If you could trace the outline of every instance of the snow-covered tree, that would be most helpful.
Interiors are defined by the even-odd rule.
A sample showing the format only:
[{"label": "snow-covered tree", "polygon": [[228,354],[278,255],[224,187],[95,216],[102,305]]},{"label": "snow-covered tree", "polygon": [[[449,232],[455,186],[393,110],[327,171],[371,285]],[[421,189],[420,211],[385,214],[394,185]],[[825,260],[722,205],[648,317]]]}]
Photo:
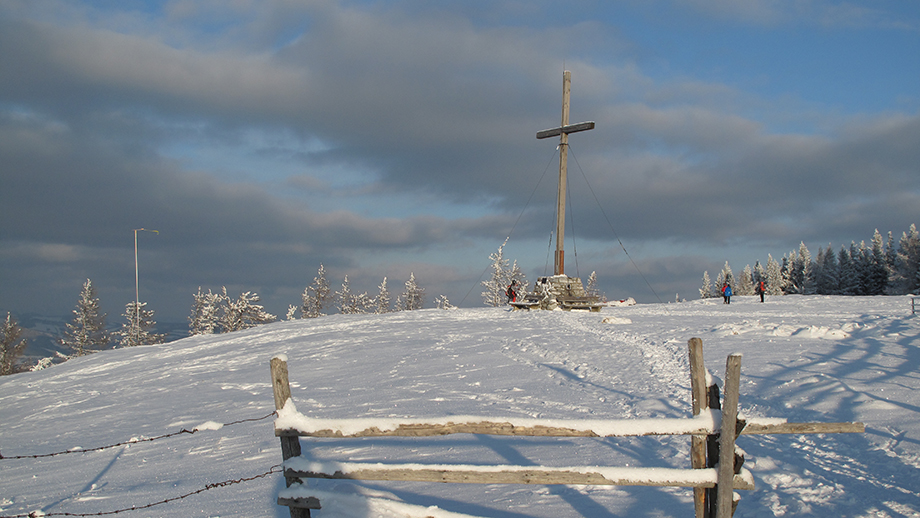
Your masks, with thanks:
[{"label": "snow-covered tree", "polygon": [[316,276],[310,286],[306,287],[302,295],[302,304],[301,309],[303,318],[316,318],[324,315],[323,311],[328,307],[330,300],[331,290],[325,274],[324,266],[320,265]]},{"label": "snow-covered tree", "polygon": [[766,294],[771,296],[782,295],[783,293],[783,276],[781,267],[778,261],[777,262],[769,253],[766,268]]},{"label": "snow-covered tree", "polygon": [[704,271],[701,288],[699,289],[700,299],[705,299],[713,297],[713,288],[711,280],[709,276],[708,271]]},{"label": "snow-covered tree", "polygon": [[598,283],[596,271],[592,271],[588,278],[586,289],[586,295],[590,297],[596,297],[601,300],[601,295],[600,291],[598,287]]},{"label": "snow-covered tree", "polygon": [[737,295],[746,296],[754,295],[753,271],[750,265],[746,265],[737,281]]},{"label": "snow-covered tree", "polygon": [[753,278],[755,285],[761,281],[766,282],[767,277],[766,270],[760,261],[756,261],[753,271]]},{"label": "snow-covered tree", "polygon": [[22,329],[8,311],[6,318],[0,324],[0,375],[6,375],[18,372],[23,368],[17,363],[27,347],[27,340],[21,339]]},{"label": "snow-covered tree", "polygon": [[801,241],[797,256],[798,261],[795,266],[798,278],[800,293],[807,295],[811,295],[815,294],[815,270],[810,251],[802,241]]},{"label": "snow-covered tree", "polygon": [[66,324],[65,334],[60,340],[61,345],[73,351],[72,357],[77,357],[92,353],[109,345],[111,338],[106,330],[105,319],[106,315],[100,312],[99,300],[90,279],[87,279],[82,288],[78,302],[73,312],[74,316],[73,322]]},{"label": "snow-covered tree", "polygon": [[873,236],[871,248],[868,252],[867,257],[867,270],[866,295],[882,295],[886,293],[888,286],[889,273],[888,264],[884,248],[884,242],[881,233],[876,229]]},{"label": "snow-covered tree", "polygon": [[720,295],[722,287],[726,284],[731,285],[735,290],[735,282],[731,267],[730,266],[728,261],[726,261],[716,280],[715,288]]},{"label": "snow-covered tree", "polygon": [[297,319],[297,312],[300,311],[298,307],[293,305],[289,305],[286,315],[285,320],[289,321]]},{"label": "snow-covered tree", "polygon": [[819,273],[817,279],[817,294],[836,295],[839,291],[839,266],[838,257],[833,250],[830,243],[820,256],[820,264]]},{"label": "snow-covered tree", "polygon": [[491,262],[491,275],[489,280],[481,282],[485,289],[482,293],[483,300],[486,305],[497,307],[507,303],[507,298],[506,291],[511,282],[510,260],[503,258],[504,242],[495,253],[490,254],[489,258]]},{"label": "snow-covered tree", "polygon": [[786,257],[786,268],[784,272],[784,292],[788,294],[814,294],[815,286],[814,267],[809,250],[805,244],[801,242],[799,248],[790,252]]},{"label": "snow-covered tree", "polygon": [[200,285],[197,293],[193,295],[193,303],[191,313],[189,317],[189,332],[190,336],[205,334],[213,334],[218,330],[219,312],[223,302],[221,294],[213,294],[209,288],[208,293],[202,293]]},{"label": "snow-covered tree", "polygon": [[419,287],[414,277],[414,273],[410,273],[410,277],[405,284],[405,290],[398,298],[397,305],[400,310],[417,310],[423,308],[424,298],[424,289]]},{"label": "snow-covered tree", "polygon": [[42,370],[51,366],[52,365],[62,363],[67,361],[73,357],[64,354],[59,351],[55,351],[55,354],[52,356],[39,359],[36,365],[32,366],[29,370],[34,372]]},{"label": "snow-covered tree", "polygon": [[851,248],[850,252],[853,264],[857,273],[858,283],[858,288],[857,295],[868,295],[870,288],[870,252],[864,240],[857,245],[855,242],[851,243]]},{"label": "snow-covered tree", "polygon": [[852,253],[855,249],[855,242],[848,248],[842,245],[837,255],[838,267],[838,293],[841,295],[856,295],[860,293],[859,280],[859,274],[857,265],[854,261]]},{"label": "snow-covered tree", "polygon": [[385,276],[378,288],[378,294],[374,300],[375,310],[375,314],[381,314],[389,312],[390,310],[391,297],[387,285],[387,279]]},{"label": "snow-covered tree", "polygon": [[907,232],[903,232],[898,246],[893,273],[893,288],[899,294],[916,293],[920,288],[920,242],[920,237],[915,224],[911,224]]},{"label": "snow-covered tree", "polygon": [[920,295],[920,269],[918,269],[916,274],[914,277],[914,286],[916,286],[916,288],[909,293]]},{"label": "snow-covered tree", "polygon": [[354,302],[354,298],[351,292],[349,280],[347,275],[345,275],[341,290],[334,293],[334,304],[341,314],[348,314],[355,313]]},{"label": "snow-covered tree", "polygon": [[437,309],[442,309],[447,310],[455,308],[450,302],[446,296],[442,294],[436,297],[434,301]]},{"label": "snow-covered tree", "polygon": [[123,323],[122,328],[114,333],[118,339],[120,346],[125,347],[165,343],[166,334],[159,334],[151,332],[155,327],[156,323],[153,319],[154,311],[146,309],[146,302],[141,302],[131,301],[126,306],[124,315],[128,323]]},{"label": "snow-covered tree", "polygon": [[898,274],[898,251],[895,245],[893,232],[888,231],[887,242],[885,250],[885,254],[888,272],[887,293],[892,295],[903,294],[900,290],[901,287],[897,284]]},{"label": "snow-covered tree", "polygon": [[366,293],[356,294],[351,291],[347,275],[346,274],[342,286],[342,290],[335,293],[335,304],[341,314],[350,314],[367,313],[374,303]]},{"label": "snow-covered tree", "polygon": [[231,332],[249,328],[276,321],[276,317],[264,310],[263,306],[259,305],[260,298],[257,294],[250,292],[241,293],[237,299],[233,300],[227,293],[226,287],[222,287],[222,304],[219,322],[222,332]]}]

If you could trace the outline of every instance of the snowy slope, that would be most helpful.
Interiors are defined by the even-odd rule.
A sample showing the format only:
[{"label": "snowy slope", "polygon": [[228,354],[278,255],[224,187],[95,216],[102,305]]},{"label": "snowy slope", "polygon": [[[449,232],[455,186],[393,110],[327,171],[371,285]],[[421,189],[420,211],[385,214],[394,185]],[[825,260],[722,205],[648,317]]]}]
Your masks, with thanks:
[{"label": "snowy slope", "polygon": [[[384,315],[342,315],[274,324],[232,334],[194,337],[163,345],[102,352],[41,371],[0,378],[0,501],[0,516],[40,510],[46,513],[98,513],[156,502],[199,490],[208,484],[263,474],[281,461],[271,418],[220,426],[216,425],[264,417],[273,410],[268,361],[279,352],[287,355],[297,410],[318,418],[477,415],[542,419],[684,417],[690,415],[687,339],[701,336],[709,370],[720,380],[728,353],[742,352],[742,413],[800,421],[864,421],[868,433],[857,435],[740,437],[758,488],[743,492],[738,517],[797,516],[891,517],[920,515],[920,317],[911,316],[909,297],[769,297],[766,304],[735,296],[730,306],[713,299],[675,304],[605,308],[601,313],[509,312],[502,309],[425,310]],[[313,482],[320,490],[333,492],[315,517],[436,516],[524,517],[692,516],[691,490],[677,488],[473,485]],[[394,439],[302,440],[313,459],[380,462],[688,467],[688,438],[550,439],[462,435],[420,440]],[[177,501],[118,516],[287,516],[273,501],[283,482],[278,473],[240,484],[208,490]],[[157,436],[195,427],[203,431],[97,451],[31,459],[7,458],[100,446]]]}]

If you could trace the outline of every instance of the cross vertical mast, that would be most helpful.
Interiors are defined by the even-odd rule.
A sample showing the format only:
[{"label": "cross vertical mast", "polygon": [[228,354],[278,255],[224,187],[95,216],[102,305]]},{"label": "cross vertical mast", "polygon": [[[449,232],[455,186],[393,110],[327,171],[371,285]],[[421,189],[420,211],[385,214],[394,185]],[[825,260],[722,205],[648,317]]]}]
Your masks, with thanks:
[{"label": "cross vertical mast", "polygon": [[571,125],[569,123],[571,77],[571,71],[564,71],[563,78],[563,89],[562,118],[560,127],[539,131],[536,138],[541,139],[556,136],[560,137],[559,151],[560,155],[559,177],[557,196],[556,247],[554,259],[554,275],[564,275],[564,242],[565,208],[567,168],[568,134],[592,129],[596,126],[594,122],[585,122]]},{"label": "cross vertical mast", "polygon": [[[559,153],[560,155],[557,200],[556,243],[556,248],[554,256],[554,275],[564,275],[564,238],[565,216],[565,200],[567,184],[567,162],[568,134],[563,131],[560,135]],[[569,123],[571,76],[570,71],[564,71],[563,78],[562,118],[560,127],[565,128]]]}]

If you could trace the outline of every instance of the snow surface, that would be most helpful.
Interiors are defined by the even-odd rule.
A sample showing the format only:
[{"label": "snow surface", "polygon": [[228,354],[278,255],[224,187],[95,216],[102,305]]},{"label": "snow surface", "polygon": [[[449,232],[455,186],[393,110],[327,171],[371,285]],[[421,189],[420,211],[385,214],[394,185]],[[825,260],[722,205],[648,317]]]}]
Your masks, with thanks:
[{"label": "snow surface", "polygon": [[[799,516],[920,517],[920,317],[911,315],[909,297],[783,297],[733,297],[731,306],[716,299],[670,304],[605,307],[602,312],[510,312],[501,308],[425,310],[382,315],[340,315],[272,324],[230,334],[193,337],[162,345],[108,351],[72,360],[47,370],[0,377],[0,453],[6,457],[85,449],[134,440],[116,448],[34,459],[0,459],[0,515],[103,512],[160,501],[196,491],[209,484],[263,474],[282,461],[272,418],[229,424],[268,415],[274,409],[268,361],[286,355],[297,411],[313,419],[391,421],[414,417],[448,420],[471,416],[545,423],[557,420],[686,419],[690,414],[687,339],[701,337],[710,374],[720,382],[728,353],[742,352],[741,409],[746,416],[783,417],[792,422],[863,421],[866,434],[743,436],[738,440],[758,488],[741,493],[737,517]],[[692,490],[682,488],[399,483],[310,480],[324,506],[314,517],[518,517],[692,516]],[[689,437],[572,438],[500,437],[460,434],[433,438],[301,439],[308,460],[319,463],[390,463],[688,468]],[[287,509],[274,504],[284,479],[278,474],[216,489],[124,516],[287,516]],[[149,442],[135,441],[194,428],[200,431]]]}]

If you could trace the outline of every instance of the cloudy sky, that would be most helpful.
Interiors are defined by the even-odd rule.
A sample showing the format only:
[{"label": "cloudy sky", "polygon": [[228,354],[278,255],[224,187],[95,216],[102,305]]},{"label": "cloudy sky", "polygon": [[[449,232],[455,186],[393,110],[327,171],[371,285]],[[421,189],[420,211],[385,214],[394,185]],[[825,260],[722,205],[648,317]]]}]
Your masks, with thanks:
[{"label": "cloudy sky", "polygon": [[478,306],[489,255],[510,235],[505,256],[519,261],[531,280],[552,270],[550,245],[558,158],[555,140],[536,140],[535,132],[560,124],[562,71],[572,71],[571,122],[596,120],[596,129],[570,136],[567,273],[585,278],[595,270],[608,297],[647,301],[697,298],[703,270],[713,273],[728,259],[735,271],[806,244],[812,249],[870,239],[875,228],[898,235],[920,219],[920,3],[914,1],[638,0],[561,2],[536,0],[392,1],[278,0],[72,1],[8,0],[0,3],[0,310],[68,315],[86,278],[92,279],[111,322],[134,297],[134,228],[157,229],[138,233],[140,294],[162,320],[183,321],[197,288],[258,292],[269,310],[282,316],[324,263],[334,287],[347,273],[353,289],[374,293],[384,275],[395,293],[413,271],[430,298],[444,293],[455,305]]}]

